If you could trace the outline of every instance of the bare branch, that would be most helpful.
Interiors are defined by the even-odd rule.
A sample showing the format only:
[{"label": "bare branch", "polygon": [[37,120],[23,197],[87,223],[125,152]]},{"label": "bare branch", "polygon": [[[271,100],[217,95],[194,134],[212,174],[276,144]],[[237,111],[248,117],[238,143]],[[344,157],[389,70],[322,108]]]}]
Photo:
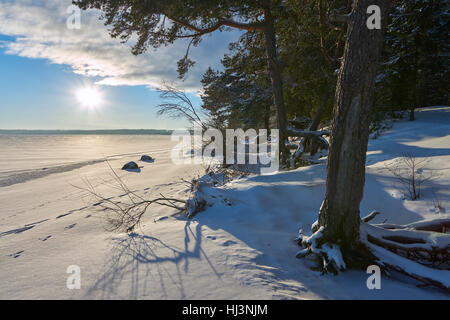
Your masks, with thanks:
[{"label": "bare branch", "polygon": [[428,173],[426,173],[425,165],[430,160],[426,158],[422,159],[415,158],[415,156],[409,153],[405,153],[399,160],[400,163],[386,168],[392,175],[396,177],[399,182],[403,185],[405,189],[407,194],[411,200],[416,200],[420,198],[422,185],[427,182],[434,178],[432,170],[428,170],[427,169]]},{"label": "bare branch", "polygon": [[177,118],[183,117],[187,119],[190,123],[199,125],[204,129],[206,129],[204,122],[200,116],[200,113],[191,101],[185,92],[174,87],[168,84],[164,84],[159,90],[161,99],[165,100],[166,102],[158,105],[159,109],[157,113],[160,115],[168,115],[172,117]]}]

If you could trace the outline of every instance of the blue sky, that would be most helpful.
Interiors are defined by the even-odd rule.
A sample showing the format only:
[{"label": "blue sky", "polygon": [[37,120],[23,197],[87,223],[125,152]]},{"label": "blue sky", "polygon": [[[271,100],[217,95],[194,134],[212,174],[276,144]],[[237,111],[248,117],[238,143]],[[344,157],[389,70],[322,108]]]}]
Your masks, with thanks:
[{"label": "blue sky", "polygon": [[[43,59],[33,59],[5,54],[3,49],[0,49],[0,97],[0,129],[113,129],[128,128],[132,129],[147,128],[161,129],[166,128],[172,129],[182,127],[186,125],[185,121],[156,116],[156,107],[160,102],[159,95],[155,90],[151,90],[145,86],[98,86],[105,100],[98,108],[87,108],[82,106],[76,98],[76,90],[85,86],[94,85],[96,79],[75,74],[67,66],[52,64]],[[201,100],[196,94],[190,94],[191,100],[200,105]]]},{"label": "blue sky", "polygon": [[[196,48],[192,49],[192,58],[198,62],[185,81],[181,82],[177,79],[176,61],[185,54],[186,43],[181,41],[169,47],[154,50],[137,57],[131,54],[129,46],[109,37],[106,27],[99,21],[97,12],[82,12],[82,24],[80,30],[69,30],[66,26],[66,11],[71,2],[67,0],[32,1],[28,0],[0,0],[0,129],[114,129],[125,128],[136,129],[140,128],[171,129],[187,126],[186,121],[156,116],[156,106],[160,103],[159,94],[153,89],[164,82],[172,83],[178,87],[189,91],[191,99],[197,104],[201,103],[198,93],[201,76],[208,66],[220,67],[220,60],[227,51],[228,42],[237,39],[238,32],[217,33],[207,38]],[[76,97],[77,90],[84,87],[97,87],[103,97],[103,102],[97,108],[85,108]]]}]

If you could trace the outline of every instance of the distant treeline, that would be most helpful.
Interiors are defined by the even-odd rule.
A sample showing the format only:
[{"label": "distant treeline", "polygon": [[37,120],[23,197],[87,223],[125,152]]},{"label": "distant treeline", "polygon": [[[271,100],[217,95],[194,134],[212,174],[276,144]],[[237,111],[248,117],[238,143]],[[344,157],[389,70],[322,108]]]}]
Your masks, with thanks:
[{"label": "distant treeline", "polygon": [[143,129],[128,129],[106,130],[25,130],[21,129],[19,130],[0,130],[0,134],[11,134],[46,135],[57,135],[61,134],[70,135],[170,135],[172,132],[172,130]]}]

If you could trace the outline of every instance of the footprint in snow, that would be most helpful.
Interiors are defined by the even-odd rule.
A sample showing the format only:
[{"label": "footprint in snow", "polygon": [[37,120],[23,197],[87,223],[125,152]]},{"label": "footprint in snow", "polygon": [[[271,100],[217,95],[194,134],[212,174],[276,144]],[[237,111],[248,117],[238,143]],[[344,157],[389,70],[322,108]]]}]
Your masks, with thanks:
[{"label": "footprint in snow", "polygon": [[216,240],[216,237],[214,236],[207,236],[205,237],[211,240]]},{"label": "footprint in snow", "polygon": [[64,228],[66,229],[66,230],[74,228],[76,225],[76,223],[70,225]]},{"label": "footprint in snow", "polygon": [[31,226],[26,226],[19,228],[15,229],[0,233],[0,237],[2,237],[11,234],[18,234],[26,231],[33,228],[35,226],[33,225],[29,225]]},{"label": "footprint in snow", "polygon": [[52,235],[49,235],[44,238],[40,238],[38,239],[44,242],[48,240],[48,239],[52,237]]},{"label": "footprint in snow", "polygon": [[59,219],[69,215],[73,214],[73,212],[67,212],[69,213],[62,214],[56,217],[56,219]]},{"label": "footprint in snow", "polygon": [[230,246],[238,243],[234,242],[236,241],[229,240],[221,244],[223,246]]},{"label": "footprint in snow", "polygon": [[13,258],[17,258],[21,256],[20,255],[25,251],[23,250],[18,252],[8,255]]}]

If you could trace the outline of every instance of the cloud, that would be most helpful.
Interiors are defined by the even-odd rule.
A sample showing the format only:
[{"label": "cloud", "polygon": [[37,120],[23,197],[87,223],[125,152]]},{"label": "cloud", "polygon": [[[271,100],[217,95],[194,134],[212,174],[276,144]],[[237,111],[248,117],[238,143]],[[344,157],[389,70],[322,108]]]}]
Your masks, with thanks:
[{"label": "cloud", "polygon": [[208,66],[219,67],[221,58],[226,51],[228,43],[237,38],[238,32],[217,33],[205,39],[199,47],[191,49],[191,57],[197,62],[194,68],[190,71],[186,80],[182,82],[177,78],[176,63],[184,54],[187,47],[187,41],[181,40],[167,47],[161,47],[154,51],[151,47],[148,52],[138,56],[132,55],[130,44],[123,44],[119,40],[110,38],[107,28],[99,18],[99,12],[92,10],[82,12],[80,29],[69,29],[66,24],[69,17],[67,10],[71,4],[71,0],[1,0],[0,5],[0,34],[14,37],[14,41],[7,41],[0,44],[5,49],[5,53],[24,57],[44,59],[56,64],[69,65],[75,73],[89,77],[96,77],[97,83],[103,85],[145,85],[151,87],[157,87],[163,82],[169,82],[187,90],[194,91],[199,90],[201,76]]}]

